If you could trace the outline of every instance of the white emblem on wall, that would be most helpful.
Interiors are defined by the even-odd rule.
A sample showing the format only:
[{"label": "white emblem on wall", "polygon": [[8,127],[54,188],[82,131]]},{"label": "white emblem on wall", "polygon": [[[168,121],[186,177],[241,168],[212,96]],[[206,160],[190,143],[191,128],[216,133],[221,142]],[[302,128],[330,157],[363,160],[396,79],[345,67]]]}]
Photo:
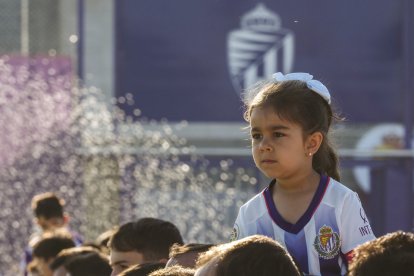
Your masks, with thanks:
[{"label": "white emblem on wall", "polygon": [[264,4],[259,4],[253,9],[241,17],[241,28],[236,30],[231,31],[228,35],[227,48],[228,46],[228,64],[233,84],[235,88],[239,93],[244,89],[249,87],[259,81],[264,79],[268,79],[274,73],[279,71],[285,73],[291,72],[294,58],[294,35],[292,31],[281,28],[281,19],[277,14],[266,8]]}]

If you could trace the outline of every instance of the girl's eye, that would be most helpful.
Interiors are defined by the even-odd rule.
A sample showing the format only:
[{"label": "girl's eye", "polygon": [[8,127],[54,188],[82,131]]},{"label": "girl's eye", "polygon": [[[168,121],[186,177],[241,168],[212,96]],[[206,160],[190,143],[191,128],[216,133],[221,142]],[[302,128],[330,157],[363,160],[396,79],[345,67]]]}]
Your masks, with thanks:
[{"label": "girl's eye", "polygon": [[255,140],[260,139],[261,138],[261,134],[257,133],[252,133],[251,136],[252,139]]}]

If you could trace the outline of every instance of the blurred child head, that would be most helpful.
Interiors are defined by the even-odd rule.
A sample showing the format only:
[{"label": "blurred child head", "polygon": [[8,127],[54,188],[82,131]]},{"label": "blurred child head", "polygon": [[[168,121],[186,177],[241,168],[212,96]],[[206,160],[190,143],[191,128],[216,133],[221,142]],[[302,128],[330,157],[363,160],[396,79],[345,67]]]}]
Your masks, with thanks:
[{"label": "blurred child head", "polygon": [[207,244],[191,243],[189,244],[181,245],[175,244],[171,247],[170,252],[169,259],[166,265],[166,267],[177,265],[179,265],[183,267],[194,268],[197,260],[200,254],[206,251],[215,244]]},{"label": "blurred child head", "polygon": [[349,276],[368,276],[381,275],[385,276],[400,275],[414,275],[414,234],[412,233],[398,231],[396,232],[390,233],[376,239],[363,244],[354,249],[354,255],[349,267]]},{"label": "blurred child head", "polygon": [[130,222],[123,225],[112,235],[109,241],[110,253],[110,262],[113,269],[113,275],[117,275],[124,270],[129,267],[136,264],[141,264],[151,262],[158,262],[167,263],[170,249],[173,244],[184,244],[181,235],[177,227],[170,222],[154,218],[142,218],[135,222]]},{"label": "blurred child head", "polygon": [[[111,269],[109,265],[109,261],[107,256],[103,255],[99,250],[93,247],[87,246],[81,246],[66,249],[61,251],[50,265],[50,268],[53,272],[53,276],[67,276],[68,272],[72,276],[91,275],[89,276],[98,275],[110,275]],[[82,274],[82,269],[85,273],[88,272],[93,274]],[[103,274],[96,274],[101,273]]]},{"label": "blurred child head", "polygon": [[125,270],[119,274],[117,275],[122,276],[146,276],[155,271],[161,269],[165,267],[165,265],[166,264],[157,262],[158,263],[149,263],[134,265]]},{"label": "blurred child head", "polygon": [[64,213],[63,209],[65,204],[63,199],[58,198],[55,194],[50,192],[46,192],[41,194],[35,195],[32,200],[31,206],[36,219],[36,223],[45,231],[50,230],[57,227],[62,227],[67,221],[67,217]]},{"label": "blurred child head", "polygon": [[186,268],[176,265],[174,266],[167,267],[153,272],[148,276],[193,276],[195,272],[195,270],[190,268]]},{"label": "blurred child head", "polygon": [[109,246],[108,244],[111,237],[116,231],[115,229],[112,229],[105,231],[98,236],[95,241],[95,244],[100,247],[101,251],[109,255],[110,251]]},{"label": "blurred child head", "polygon": [[220,245],[214,247],[202,254],[197,262],[196,276],[222,276],[229,275],[248,276],[252,275],[261,276],[283,276],[288,275],[293,276],[300,275],[299,270],[289,253],[277,242],[267,237],[258,235],[253,235],[243,239]]},{"label": "blurred child head", "polygon": [[108,257],[97,251],[93,251],[85,254],[80,254],[71,258],[64,264],[64,267],[70,276],[110,276],[112,271],[110,266]]},{"label": "blurred child head", "polygon": [[60,231],[59,234],[48,233],[44,234],[40,240],[34,245],[33,250],[33,258],[37,268],[39,270],[40,274],[45,276],[53,274],[49,266],[60,252],[65,249],[75,247],[75,243],[69,233]]}]

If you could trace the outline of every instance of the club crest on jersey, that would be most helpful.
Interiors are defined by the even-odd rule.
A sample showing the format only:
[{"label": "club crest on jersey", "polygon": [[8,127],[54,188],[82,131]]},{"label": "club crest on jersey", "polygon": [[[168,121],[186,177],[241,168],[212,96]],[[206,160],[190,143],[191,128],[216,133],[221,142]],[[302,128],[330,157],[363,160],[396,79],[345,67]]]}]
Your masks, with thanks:
[{"label": "club crest on jersey", "polygon": [[239,225],[235,224],[232,230],[230,237],[230,241],[234,241],[238,239],[239,232],[238,230],[238,226]]},{"label": "club crest on jersey", "polygon": [[334,232],[332,228],[328,226],[324,225],[319,230],[319,234],[315,237],[314,246],[320,257],[324,259],[331,259],[335,257],[339,252],[340,246],[340,238],[338,233]]}]

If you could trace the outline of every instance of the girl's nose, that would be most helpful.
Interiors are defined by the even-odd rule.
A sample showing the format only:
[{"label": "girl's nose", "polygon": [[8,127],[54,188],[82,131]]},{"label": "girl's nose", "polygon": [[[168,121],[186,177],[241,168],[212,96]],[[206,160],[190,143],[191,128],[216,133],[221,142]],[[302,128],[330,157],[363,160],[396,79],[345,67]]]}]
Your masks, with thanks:
[{"label": "girl's nose", "polygon": [[263,139],[260,144],[260,150],[263,151],[270,151],[272,150],[272,146],[271,145],[267,139],[263,138]]}]

